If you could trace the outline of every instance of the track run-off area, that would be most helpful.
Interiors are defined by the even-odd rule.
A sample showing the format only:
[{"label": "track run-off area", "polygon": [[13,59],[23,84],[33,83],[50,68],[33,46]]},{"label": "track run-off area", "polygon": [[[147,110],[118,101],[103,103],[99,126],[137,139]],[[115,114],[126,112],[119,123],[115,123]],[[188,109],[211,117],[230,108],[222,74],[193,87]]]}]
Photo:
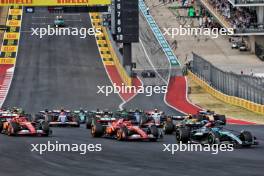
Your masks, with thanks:
[{"label": "track run-off area", "polygon": [[[114,176],[118,175],[129,176],[135,175],[156,176],[194,175],[199,176],[211,175],[220,176],[230,175],[235,176],[261,176],[264,172],[264,154],[264,125],[234,125],[228,124],[227,128],[239,131],[243,129],[249,130],[258,138],[260,145],[252,148],[236,149],[231,152],[220,152],[214,155],[209,152],[177,152],[172,155],[169,151],[164,151],[164,144],[176,144],[175,135],[167,135],[158,142],[120,142],[115,140],[102,138],[92,138],[90,131],[86,129],[84,125],[79,128],[52,128],[54,134],[50,137],[11,137],[0,134],[0,160],[1,164],[0,171],[0,176],[20,176],[24,175],[43,176],[70,176],[74,175],[81,176],[101,176],[105,175]],[[3,107],[20,107],[31,113],[35,113],[46,108],[51,109],[77,109],[81,107],[88,110],[103,109],[116,110],[121,106],[128,109],[138,108],[143,109],[159,108],[169,114],[182,115],[182,111],[172,107],[173,103],[178,104],[173,98],[177,98],[175,92],[182,92],[178,99],[188,102],[186,98],[186,84],[176,84],[179,78],[175,78],[169,86],[172,90],[167,95],[159,94],[148,97],[143,94],[133,95],[124,98],[122,95],[114,94],[107,96],[98,93],[98,86],[110,86],[114,83],[120,84],[121,80],[115,69],[103,62],[98,47],[96,37],[92,36],[82,39],[78,36],[46,36],[41,39],[37,36],[32,36],[30,29],[52,25],[55,18],[58,14],[48,12],[47,8],[35,8],[35,14],[23,13],[18,50],[12,83],[4,103]],[[47,152],[42,155],[31,151],[31,144],[47,144],[49,140],[51,143],[78,144],[101,144],[103,151],[93,152],[87,152],[84,156],[77,152]],[[82,13],[63,14],[67,26],[88,28],[92,27],[90,15]],[[169,99],[173,99],[170,107],[164,99]],[[139,79],[136,84],[144,84]],[[173,86],[184,89],[178,91]]]}]

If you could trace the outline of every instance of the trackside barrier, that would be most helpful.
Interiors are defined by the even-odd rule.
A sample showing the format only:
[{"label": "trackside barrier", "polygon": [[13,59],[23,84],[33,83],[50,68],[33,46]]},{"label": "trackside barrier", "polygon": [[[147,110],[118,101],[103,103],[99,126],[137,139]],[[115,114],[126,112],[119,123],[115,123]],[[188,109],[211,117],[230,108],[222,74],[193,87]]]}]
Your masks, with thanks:
[{"label": "trackside barrier", "polygon": [[180,64],[178,60],[164,36],[160,30],[154,19],[147,11],[147,7],[144,2],[144,0],[139,0],[139,8],[141,12],[144,16],[144,17],[148,23],[155,36],[163,50],[165,54],[169,60],[172,67],[175,66],[179,66]]},{"label": "trackside barrier", "polygon": [[132,86],[132,78],[128,75],[126,71],[120,62],[113,48],[108,35],[106,30],[104,26],[102,29],[104,34],[106,38],[107,43],[111,54],[112,56],[112,58],[117,69],[119,74],[120,75],[122,80],[126,86]]},{"label": "trackside barrier", "polygon": [[253,112],[264,115],[264,105],[258,104],[255,103],[244,99],[232,96],[227,95],[215,89],[208,84],[196,75],[190,71],[188,71],[188,76],[195,82],[209,93],[218,99],[224,102],[237,106],[241,107]]},{"label": "trackside barrier", "polygon": [[72,1],[68,0],[31,0],[1,0],[0,2],[0,6],[85,6],[104,5],[109,5],[111,4],[111,0],[76,0]]},{"label": "trackside barrier", "polygon": [[[107,62],[103,60],[108,60],[108,63],[111,62],[113,62],[123,82],[126,86],[132,86],[132,78],[128,75],[126,71],[120,62],[118,57],[114,50],[112,45],[105,27],[104,28],[101,24],[101,21],[99,13],[90,13],[92,20],[91,18],[93,25],[97,28],[101,28],[102,34],[101,36],[97,36],[97,43],[101,45],[102,43],[103,47],[98,46],[102,49],[101,50],[104,48],[107,48],[104,50],[107,50],[107,54],[104,54],[100,53],[102,57],[103,61],[105,65],[111,65],[111,64],[107,64]],[[101,44],[99,43],[102,42]]]},{"label": "trackside barrier", "polygon": [[0,107],[2,107],[7,95],[13,78],[16,61],[18,50],[20,36],[20,32],[22,20],[22,16],[23,10],[21,6],[11,6],[8,11],[8,15],[6,23],[7,28],[4,34],[2,45],[0,51],[0,103]]}]

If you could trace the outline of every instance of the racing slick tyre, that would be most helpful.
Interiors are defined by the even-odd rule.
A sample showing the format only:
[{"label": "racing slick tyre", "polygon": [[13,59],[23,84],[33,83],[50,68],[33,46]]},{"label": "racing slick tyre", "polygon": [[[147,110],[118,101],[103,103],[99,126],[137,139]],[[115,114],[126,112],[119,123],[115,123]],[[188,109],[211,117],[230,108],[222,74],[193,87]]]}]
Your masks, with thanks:
[{"label": "racing slick tyre", "polygon": [[86,123],[86,127],[87,129],[91,129],[92,125],[92,123],[93,119],[90,117],[88,117]]},{"label": "racing slick tyre", "polygon": [[243,133],[242,131],[239,137],[242,142],[246,144],[242,145],[245,147],[250,147],[252,145],[253,141],[253,137],[251,133],[252,132],[247,131],[243,131]]},{"label": "racing slick tyre", "polygon": [[49,115],[48,114],[47,119],[45,119],[45,116],[39,114],[35,114],[34,119],[33,117],[33,121],[38,122],[42,120],[46,120],[49,122],[53,121],[53,117]]},{"label": "racing slick tyre", "polygon": [[188,128],[178,128],[176,131],[176,138],[177,142],[181,142],[180,141],[183,143],[187,143],[188,142],[190,137],[189,138],[190,134],[190,129]]},{"label": "racing slick tyre", "polygon": [[226,123],[226,116],[225,115],[221,115],[218,114],[214,115],[214,117],[215,121],[219,121],[223,122],[223,125],[227,124]]},{"label": "racing slick tyre", "polygon": [[73,118],[73,121],[77,123],[74,127],[80,127],[80,122],[79,118]]},{"label": "racing slick tyre", "polygon": [[218,133],[214,132],[209,132],[207,139],[208,140],[208,144],[212,145],[215,144],[220,144],[220,135]]},{"label": "racing slick tyre", "polygon": [[0,121],[0,133],[2,133],[3,129],[3,123],[4,122]]},{"label": "racing slick tyre", "polygon": [[104,130],[102,125],[99,123],[94,123],[96,124],[92,125],[91,130],[91,135],[94,137],[100,137],[104,134]]},{"label": "racing slick tyre", "polygon": [[144,125],[148,120],[148,117],[144,116],[143,115],[140,119],[140,126]]},{"label": "racing slick tyre", "polygon": [[19,124],[15,122],[11,122],[9,126],[8,127],[7,131],[7,135],[12,136],[17,134],[20,128],[19,129]]},{"label": "racing slick tyre", "polygon": [[118,129],[117,132],[116,137],[118,141],[123,141],[127,140],[128,136],[128,129],[125,127]]},{"label": "racing slick tyre", "polygon": [[174,124],[171,122],[165,122],[164,127],[164,133],[167,134],[172,134],[174,130]]},{"label": "racing slick tyre", "polygon": [[159,132],[157,126],[153,125],[150,127],[150,131],[151,133],[154,137],[154,138],[150,140],[152,141],[157,141],[157,140],[159,136]]},{"label": "racing slick tyre", "polygon": [[201,115],[198,115],[197,118],[198,122],[203,122],[201,121],[208,120],[209,122],[209,118],[205,116]]},{"label": "racing slick tyre", "polygon": [[51,132],[49,125],[49,123],[44,121],[43,121],[41,125],[41,128],[45,134],[45,136],[49,136]]}]

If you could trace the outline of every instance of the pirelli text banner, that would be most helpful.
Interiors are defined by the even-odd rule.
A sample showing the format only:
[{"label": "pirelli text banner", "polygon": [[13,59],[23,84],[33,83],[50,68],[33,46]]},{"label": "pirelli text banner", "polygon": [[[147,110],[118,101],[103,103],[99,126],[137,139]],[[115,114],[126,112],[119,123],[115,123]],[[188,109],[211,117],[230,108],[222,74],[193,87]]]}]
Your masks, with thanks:
[{"label": "pirelli text banner", "polygon": [[109,5],[111,4],[111,0],[0,0],[0,6],[14,6],[18,5],[21,6],[83,6],[104,5]]}]

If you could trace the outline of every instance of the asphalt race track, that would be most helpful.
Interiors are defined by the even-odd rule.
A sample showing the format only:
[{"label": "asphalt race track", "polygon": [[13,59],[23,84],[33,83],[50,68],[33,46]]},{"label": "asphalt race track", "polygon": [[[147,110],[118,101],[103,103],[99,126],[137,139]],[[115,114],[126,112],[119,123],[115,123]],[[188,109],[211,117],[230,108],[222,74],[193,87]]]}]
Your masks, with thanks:
[{"label": "asphalt race track", "polygon": [[[19,53],[16,66],[14,79],[11,86],[10,91],[6,100],[3,106],[10,107],[16,106],[21,107],[30,112],[36,112],[42,109],[49,108],[59,109],[63,107],[67,109],[77,109],[81,107],[91,109],[97,109],[99,104],[102,109],[108,108],[111,109],[117,107],[122,102],[118,95],[111,94],[108,98],[102,94],[96,94],[98,90],[97,86],[104,86],[111,85],[103,66],[97,47],[94,36],[89,36],[85,39],[80,39],[79,36],[45,36],[41,39],[37,36],[31,36],[31,28],[47,27],[49,25],[53,26],[53,22],[57,14],[49,14],[46,9],[36,9],[35,14],[30,14],[24,13],[22,29],[22,34],[20,42]],[[65,22],[68,27],[80,27],[91,28],[90,18],[88,14],[71,14],[65,15]]]},{"label": "asphalt race track", "polygon": [[[261,146],[245,149],[236,149],[232,152],[221,152],[216,155],[206,152],[177,152],[173,155],[168,152],[163,152],[163,144],[175,144],[175,135],[170,135],[158,142],[119,142],[115,140],[102,138],[96,139],[92,138],[88,130],[81,126],[81,128],[53,128],[53,136],[45,138],[31,137],[10,137],[0,134],[0,176],[23,176],[27,175],[38,176],[107,176],[132,176],[136,175],[153,176],[194,176],[207,176],[211,175],[218,176],[262,176],[264,172],[264,159],[263,155],[264,151],[264,126],[228,126],[236,130],[249,129],[260,139]],[[76,37],[51,37],[41,40],[36,37],[32,37],[28,32],[23,31],[19,51],[19,55],[14,79],[6,101],[4,105],[22,107],[31,112],[35,112],[43,108],[77,108],[82,107],[91,109],[99,107],[112,109],[117,108],[121,101],[117,94],[109,97],[97,95],[97,84],[106,86],[110,84],[98,54],[94,38],[80,39]],[[48,152],[41,155],[36,152],[31,152],[31,144],[47,144],[47,141],[71,144],[102,144],[103,151],[99,152],[88,152],[84,155],[74,152]],[[151,108],[157,105],[164,108],[162,96],[151,99],[144,99],[142,95],[130,103],[132,107]],[[91,25],[87,14],[82,14],[66,17],[71,25],[80,26],[80,22],[74,20],[77,15],[77,19],[82,19],[82,25],[89,28]],[[22,30],[27,31],[32,26],[33,16],[25,13]],[[52,16],[42,9],[37,9],[34,16]],[[52,23],[52,19],[43,19],[43,23],[47,21]]]}]

